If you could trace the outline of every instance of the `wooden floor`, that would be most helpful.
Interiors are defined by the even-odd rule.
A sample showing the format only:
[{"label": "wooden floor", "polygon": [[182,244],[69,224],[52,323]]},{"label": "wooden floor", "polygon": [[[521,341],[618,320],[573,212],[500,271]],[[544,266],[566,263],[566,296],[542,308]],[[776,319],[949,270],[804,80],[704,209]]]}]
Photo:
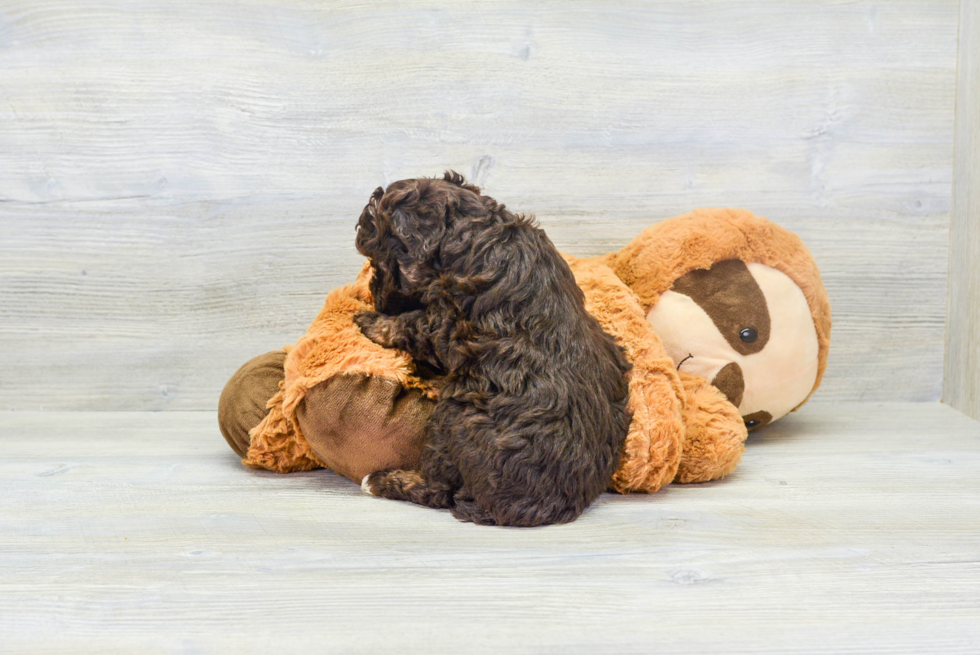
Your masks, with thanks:
[{"label": "wooden floor", "polygon": [[637,653],[668,652],[755,653],[980,652],[980,424],[938,404],[812,405],[754,435],[737,473],[718,483],[671,488],[652,496],[605,496],[574,524],[530,530],[488,528],[458,523],[448,513],[365,496],[356,485],[328,471],[283,476],[244,469],[218,435],[214,414],[199,412],[125,413],[4,413],[0,439],[0,652],[282,652],[287,651],[378,652]]}]

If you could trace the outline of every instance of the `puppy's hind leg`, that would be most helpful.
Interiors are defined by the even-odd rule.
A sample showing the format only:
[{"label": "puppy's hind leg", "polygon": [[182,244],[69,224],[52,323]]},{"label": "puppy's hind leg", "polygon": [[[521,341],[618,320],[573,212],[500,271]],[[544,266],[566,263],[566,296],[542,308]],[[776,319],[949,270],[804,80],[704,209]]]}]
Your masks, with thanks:
[{"label": "puppy's hind leg", "polygon": [[433,481],[428,481],[417,471],[394,469],[392,470],[378,471],[367,476],[362,481],[362,489],[369,494],[396,500],[403,500],[435,508],[448,508],[452,506],[454,492],[450,485],[443,482]]},{"label": "puppy's hind leg", "polygon": [[471,522],[478,525],[497,525],[497,522],[490,513],[478,506],[475,500],[468,498],[462,498],[460,494],[457,494],[451,512],[454,517],[459,520],[465,522]]}]

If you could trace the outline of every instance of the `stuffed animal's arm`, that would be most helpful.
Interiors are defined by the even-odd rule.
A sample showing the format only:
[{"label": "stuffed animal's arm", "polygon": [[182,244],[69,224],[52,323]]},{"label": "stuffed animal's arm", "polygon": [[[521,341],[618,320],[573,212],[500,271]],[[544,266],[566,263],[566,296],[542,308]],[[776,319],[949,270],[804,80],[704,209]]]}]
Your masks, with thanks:
[{"label": "stuffed animal's arm", "polygon": [[685,395],[683,414],[685,433],[683,450],[680,465],[673,481],[680,483],[705,482],[723,477],[734,471],[744,450],[744,442],[747,436],[747,429],[736,407],[730,403],[725,395],[703,378],[679,372]]}]

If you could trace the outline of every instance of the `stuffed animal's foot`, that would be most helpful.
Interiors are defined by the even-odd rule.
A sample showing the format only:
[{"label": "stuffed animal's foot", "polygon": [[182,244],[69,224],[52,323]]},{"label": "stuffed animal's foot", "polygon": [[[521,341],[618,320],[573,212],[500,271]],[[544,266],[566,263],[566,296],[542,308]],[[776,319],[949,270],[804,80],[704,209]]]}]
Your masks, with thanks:
[{"label": "stuffed animal's foot", "polygon": [[219,400],[218,409],[219,428],[228,443],[239,457],[246,457],[251,443],[249,432],[261,422],[269,412],[266,404],[278,391],[280,382],[285,378],[284,366],[286,351],[280,350],[267,353],[254,358],[245,363],[227,382]]},{"label": "stuffed animal's foot", "polygon": [[688,483],[709,481],[723,477],[734,471],[741,458],[747,433],[743,420],[735,406],[731,404],[723,394],[703,379],[680,373],[687,400],[684,411],[685,437],[681,461],[673,482]]}]

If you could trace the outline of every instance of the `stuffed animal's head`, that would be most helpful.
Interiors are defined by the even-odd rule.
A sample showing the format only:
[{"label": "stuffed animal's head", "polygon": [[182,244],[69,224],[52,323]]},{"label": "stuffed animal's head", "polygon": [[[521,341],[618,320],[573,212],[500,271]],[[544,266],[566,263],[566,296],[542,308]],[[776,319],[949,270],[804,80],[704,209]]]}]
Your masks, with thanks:
[{"label": "stuffed animal's head", "polygon": [[716,263],[708,269],[696,269],[681,276],[650,311],[648,317],[678,369],[708,380],[737,407],[749,429],[763,426],[787,413],[806,399],[816,382],[819,350],[815,327],[803,293],[788,276],[769,266],[732,259]]},{"label": "stuffed animal's head", "polygon": [[639,296],[659,337],[679,370],[709,380],[737,407],[749,429],[761,427],[802,405],[819,384],[826,362],[831,321],[829,303],[814,261],[797,236],[744,210],[706,209],[659,223],[646,230],[622,251],[608,257],[610,265]]}]

